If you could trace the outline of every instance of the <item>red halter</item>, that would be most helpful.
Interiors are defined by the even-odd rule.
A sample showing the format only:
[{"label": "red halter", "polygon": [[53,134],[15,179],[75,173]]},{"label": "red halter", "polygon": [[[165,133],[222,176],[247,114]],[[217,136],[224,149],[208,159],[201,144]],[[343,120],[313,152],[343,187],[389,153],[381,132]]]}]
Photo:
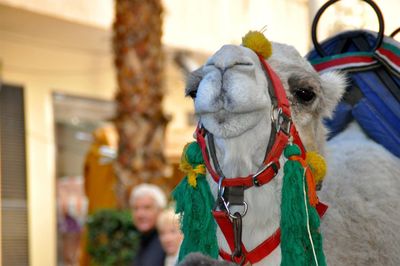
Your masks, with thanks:
[{"label": "red halter", "polygon": [[[305,156],[305,149],[301,141],[298,133],[294,125],[291,120],[290,106],[283,86],[279,78],[276,74],[259,54],[258,56],[268,78],[269,77],[275,94],[277,106],[274,108],[277,110],[276,127],[277,130],[274,143],[270,151],[267,155],[259,172],[244,177],[240,177],[225,179],[222,182],[222,186],[226,187],[235,186],[243,186],[247,188],[254,185],[259,186],[266,184],[273,179],[278,172],[280,168],[279,160],[285,147],[289,140],[289,136],[293,136],[293,142],[297,144],[302,151],[303,159]],[[205,137],[206,133],[205,129],[198,125],[196,132],[197,141],[201,148],[206,167],[215,182],[219,182],[220,177],[212,167],[209,159]]]}]

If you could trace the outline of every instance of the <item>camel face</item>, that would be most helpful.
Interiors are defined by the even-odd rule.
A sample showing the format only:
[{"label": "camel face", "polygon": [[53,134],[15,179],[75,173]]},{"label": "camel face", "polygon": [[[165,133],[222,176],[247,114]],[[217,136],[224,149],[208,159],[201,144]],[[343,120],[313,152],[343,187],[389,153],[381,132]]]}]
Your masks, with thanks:
[{"label": "camel face", "polygon": [[[194,72],[188,80],[186,91],[186,95],[190,95],[194,99],[195,111],[204,127],[218,138],[231,138],[239,136],[255,127],[263,118],[270,124],[271,100],[269,94],[267,78],[256,54],[251,50],[245,47],[232,45],[225,45],[210,58],[202,68]],[[313,150],[322,150],[325,137],[325,131],[321,121],[323,117],[329,116],[344,90],[345,82],[343,77],[335,73],[331,73],[319,76],[312,67],[293,47],[283,44],[273,43],[273,53],[268,62],[281,79],[292,109],[293,120],[297,126],[306,148]]]},{"label": "camel face", "polygon": [[201,80],[197,86],[187,90],[187,94],[191,94],[196,89],[196,97],[194,98],[195,110],[201,121],[206,128],[217,137],[221,137],[226,138],[235,137],[252,128],[262,119],[265,119],[265,114],[269,112],[270,104],[270,99],[268,93],[268,83],[257,56],[249,49],[241,46],[225,45],[210,58],[201,70],[202,74]]}]

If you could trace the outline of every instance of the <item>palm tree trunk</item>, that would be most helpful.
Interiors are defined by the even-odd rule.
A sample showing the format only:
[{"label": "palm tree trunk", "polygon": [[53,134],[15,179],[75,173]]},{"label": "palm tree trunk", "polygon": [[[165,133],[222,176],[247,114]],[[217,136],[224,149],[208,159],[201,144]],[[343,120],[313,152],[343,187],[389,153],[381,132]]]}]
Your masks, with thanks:
[{"label": "palm tree trunk", "polygon": [[115,166],[119,180],[119,194],[125,204],[127,192],[131,187],[144,182],[155,183],[162,183],[166,162],[163,152],[165,129],[167,121],[162,109],[162,101],[163,97],[162,84],[163,77],[162,72],[164,61],[161,43],[162,29],[162,7],[161,0],[116,0],[116,15],[114,25],[114,37],[113,41],[115,58],[115,65],[117,69],[118,91],[116,95],[117,111],[115,122],[120,138],[118,156]]}]

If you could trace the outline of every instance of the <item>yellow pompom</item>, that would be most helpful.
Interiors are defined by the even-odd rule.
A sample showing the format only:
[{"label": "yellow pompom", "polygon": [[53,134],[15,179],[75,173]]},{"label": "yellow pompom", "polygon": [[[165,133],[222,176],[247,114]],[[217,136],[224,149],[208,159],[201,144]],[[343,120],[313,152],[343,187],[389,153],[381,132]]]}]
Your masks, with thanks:
[{"label": "yellow pompom", "polygon": [[322,182],[326,174],[327,167],[326,162],[322,155],[314,151],[310,151],[306,153],[306,161],[310,167],[314,177],[316,184],[318,184]]},{"label": "yellow pompom", "polygon": [[242,39],[242,45],[250,49],[264,57],[266,59],[270,57],[272,53],[272,46],[270,42],[264,35],[264,34],[258,31],[249,31]]}]

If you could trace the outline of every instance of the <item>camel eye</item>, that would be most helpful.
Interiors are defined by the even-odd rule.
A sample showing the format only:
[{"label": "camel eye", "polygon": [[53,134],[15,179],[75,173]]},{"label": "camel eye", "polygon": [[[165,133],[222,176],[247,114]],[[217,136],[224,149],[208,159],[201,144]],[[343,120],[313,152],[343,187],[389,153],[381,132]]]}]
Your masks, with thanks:
[{"label": "camel eye", "polygon": [[302,88],[298,88],[293,91],[293,93],[296,98],[299,102],[307,104],[311,102],[315,99],[316,95],[312,89],[311,87],[306,87]]}]

